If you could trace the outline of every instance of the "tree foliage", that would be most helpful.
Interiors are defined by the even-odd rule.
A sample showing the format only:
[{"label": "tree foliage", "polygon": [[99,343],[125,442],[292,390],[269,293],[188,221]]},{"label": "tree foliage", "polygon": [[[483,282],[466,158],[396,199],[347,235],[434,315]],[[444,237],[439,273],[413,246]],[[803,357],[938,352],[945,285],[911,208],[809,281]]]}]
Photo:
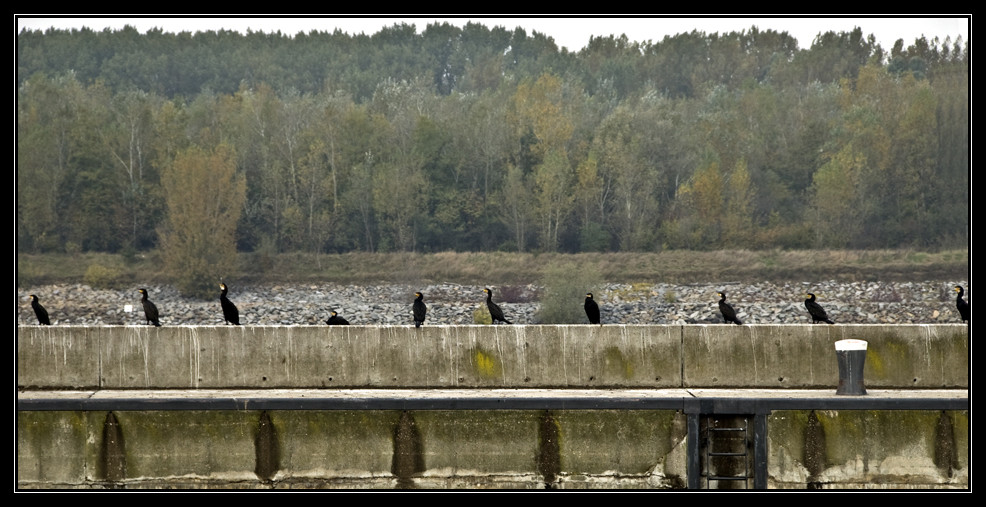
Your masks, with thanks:
[{"label": "tree foliage", "polygon": [[161,231],[163,255],[166,266],[172,275],[177,288],[185,294],[204,298],[214,293],[217,282],[225,276],[236,272],[236,225],[242,211],[246,194],[246,181],[236,170],[234,153],[227,145],[221,145],[209,150],[193,146],[178,154],[172,164],[165,170],[162,178],[168,218]]},{"label": "tree foliage", "polygon": [[544,34],[471,23],[465,26],[398,24],[371,35],[342,33],[182,32],[24,30],[17,35],[17,238],[19,251],[91,250],[128,253],[162,247],[173,259],[171,270],[188,275],[183,291],[212,291],[215,278],[234,270],[231,252],[468,251],[651,251],[666,248],[936,248],[967,244],[969,231],[969,50],[966,42],[917,39],[886,50],[860,31],[822,33],[802,51],[790,34],[756,29],[714,34],[695,31],[641,43],[618,36],[595,37],[578,53],[560,49]]}]

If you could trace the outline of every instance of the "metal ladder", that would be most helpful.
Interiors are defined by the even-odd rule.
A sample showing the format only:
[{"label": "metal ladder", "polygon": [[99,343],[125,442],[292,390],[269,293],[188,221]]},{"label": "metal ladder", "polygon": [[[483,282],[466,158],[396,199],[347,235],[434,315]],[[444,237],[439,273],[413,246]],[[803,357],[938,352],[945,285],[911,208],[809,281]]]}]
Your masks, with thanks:
[{"label": "metal ladder", "polygon": [[[744,487],[749,488],[750,471],[749,454],[749,420],[744,418],[742,427],[715,427],[717,421],[712,417],[708,417],[706,427],[706,470],[702,472],[706,479],[706,486],[708,490],[712,481],[743,481]],[[716,440],[715,436],[721,434],[738,433],[742,432],[743,440],[743,447],[742,452],[728,451],[715,451],[712,444]],[[743,475],[713,475],[713,458],[724,458],[729,459],[742,458],[743,464]]]}]

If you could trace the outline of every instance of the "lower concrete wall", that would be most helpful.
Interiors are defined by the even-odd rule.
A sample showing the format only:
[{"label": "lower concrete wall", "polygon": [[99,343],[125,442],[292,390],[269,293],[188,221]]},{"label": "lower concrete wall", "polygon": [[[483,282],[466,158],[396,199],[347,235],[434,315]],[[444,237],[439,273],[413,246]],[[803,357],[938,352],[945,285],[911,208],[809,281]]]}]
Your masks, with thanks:
[{"label": "lower concrete wall", "polygon": [[948,325],[778,325],[436,326],[416,329],[408,326],[179,326],[158,328],[141,326],[19,326],[17,346],[18,386],[29,388],[309,388],[366,387],[449,388],[462,387],[574,387],[659,388],[682,387],[827,388],[837,386],[838,374],[834,343],[847,337],[869,341],[864,374],[866,386],[876,388],[968,388],[968,326]]},{"label": "lower concrete wall", "polygon": [[[18,488],[75,489],[123,488],[325,489],[499,489],[683,489],[687,483],[686,416],[677,411],[647,410],[304,411],[153,411],[75,412],[39,411],[18,413],[17,478]],[[767,417],[769,489],[908,488],[969,488],[969,411],[890,411],[777,411]]]},{"label": "lower concrete wall", "polygon": [[968,411],[828,411],[815,411],[775,411],[768,418],[769,438],[769,487],[781,489],[899,489],[969,488],[970,428]]}]

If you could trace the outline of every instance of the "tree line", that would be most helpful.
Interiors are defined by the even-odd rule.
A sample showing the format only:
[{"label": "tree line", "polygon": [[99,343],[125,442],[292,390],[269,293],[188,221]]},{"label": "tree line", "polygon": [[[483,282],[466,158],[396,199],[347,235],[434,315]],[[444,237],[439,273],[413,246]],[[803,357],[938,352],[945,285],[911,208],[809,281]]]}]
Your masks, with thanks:
[{"label": "tree line", "polygon": [[158,248],[207,256],[214,250],[249,252],[449,251],[658,251],[663,249],[778,248],[940,248],[967,245],[969,229],[969,52],[963,40],[897,42],[888,52],[860,31],[822,33],[803,51],[787,32],[751,30],[719,34],[694,31],[643,43],[616,36],[594,38],[578,52],[559,49],[547,35],[470,23],[461,28],[436,22],[419,33],[413,25],[398,24],[371,35],[319,32],[294,34],[225,31],[169,34],[159,30],[22,30],[17,36],[17,236],[19,252],[96,251],[131,253]]}]

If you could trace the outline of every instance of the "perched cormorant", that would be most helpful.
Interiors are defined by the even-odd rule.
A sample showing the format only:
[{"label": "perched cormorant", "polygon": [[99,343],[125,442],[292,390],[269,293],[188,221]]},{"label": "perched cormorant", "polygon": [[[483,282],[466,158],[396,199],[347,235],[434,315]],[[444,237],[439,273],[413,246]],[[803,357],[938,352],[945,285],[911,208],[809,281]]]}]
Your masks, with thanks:
[{"label": "perched cormorant", "polygon": [[228,288],[223,282],[220,285],[221,290],[220,299],[224,319],[226,324],[240,325],[238,309],[227,297]]},{"label": "perched cormorant", "polygon": [[348,320],[338,315],[336,311],[331,311],[331,316],[326,320],[326,324],[331,325],[348,325],[350,324]]},{"label": "perched cormorant", "polygon": [[46,310],[39,302],[37,296],[32,294],[30,295],[31,301],[31,305],[35,313],[39,323],[39,325],[50,325],[50,322],[48,314]]},{"label": "perched cormorant", "polygon": [[833,324],[835,323],[829,320],[826,313],[820,305],[816,301],[816,296],[810,292],[806,294],[810,297],[805,300],[805,305],[812,318],[812,323],[825,322],[829,324]]},{"label": "perched cormorant", "polygon": [[961,317],[962,321],[969,321],[969,303],[963,299],[964,289],[960,286],[955,286],[954,290],[957,294],[956,305]]},{"label": "perched cormorant", "polygon": [[413,315],[415,327],[420,327],[424,323],[427,311],[427,307],[423,301],[423,296],[421,292],[416,292],[415,294],[416,298],[413,304]]},{"label": "perched cormorant", "polygon": [[486,303],[491,316],[491,323],[495,325],[497,321],[501,321],[507,324],[512,324],[511,322],[505,319],[502,309],[496,304],[492,302],[492,290],[488,288],[484,288],[484,291],[487,295]]},{"label": "perched cormorant", "polygon": [[153,326],[160,327],[158,308],[148,299],[146,289],[142,288],[138,290],[142,295],[141,302],[144,312],[147,325],[153,323]]},{"label": "perched cormorant", "polygon": [[721,298],[718,303],[719,308],[726,324],[732,322],[738,325],[742,325],[742,323],[736,316],[736,312],[732,306],[726,302],[726,293],[721,291],[717,293]]},{"label": "perched cormorant", "polygon": [[584,308],[590,324],[600,324],[600,310],[598,304],[594,301],[592,292],[586,294]]}]

